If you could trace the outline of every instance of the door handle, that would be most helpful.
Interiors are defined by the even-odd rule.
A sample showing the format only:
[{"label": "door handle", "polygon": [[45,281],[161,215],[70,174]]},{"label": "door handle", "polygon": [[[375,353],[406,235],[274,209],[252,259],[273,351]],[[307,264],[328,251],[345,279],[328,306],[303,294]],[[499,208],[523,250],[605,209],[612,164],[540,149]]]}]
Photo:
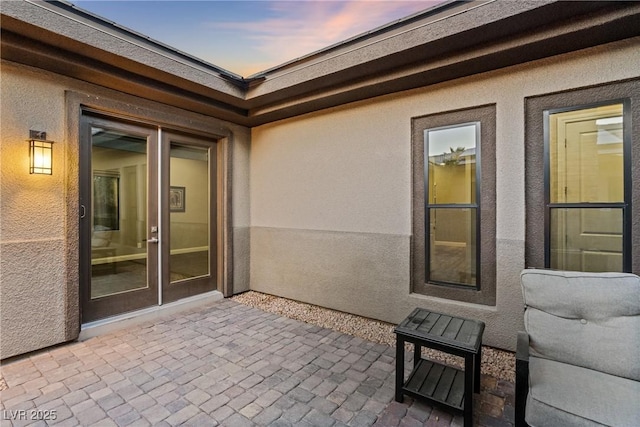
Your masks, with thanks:
[{"label": "door handle", "polygon": [[159,243],[159,239],[157,237],[153,237],[149,239],[146,241],[149,243]]}]

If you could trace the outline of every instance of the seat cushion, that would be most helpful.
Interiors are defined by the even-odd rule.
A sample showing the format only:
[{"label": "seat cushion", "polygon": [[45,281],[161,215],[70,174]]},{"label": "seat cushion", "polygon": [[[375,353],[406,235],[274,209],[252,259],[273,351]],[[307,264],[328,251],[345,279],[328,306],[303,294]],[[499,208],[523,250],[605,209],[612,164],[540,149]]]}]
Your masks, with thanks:
[{"label": "seat cushion", "polygon": [[640,381],[640,302],[640,278],[634,274],[616,273],[591,273],[530,269],[524,271],[521,276],[524,301],[526,306],[524,318],[526,330],[530,338],[530,351],[531,355],[559,361],[626,378]]},{"label": "seat cushion", "polygon": [[532,427],[543,426],[596,426],[601,425],[638,427],[640,420],[640,382],[623,378],[576,366],[531,356],[529,364],[529,393],[527,399],[526,420]]}]

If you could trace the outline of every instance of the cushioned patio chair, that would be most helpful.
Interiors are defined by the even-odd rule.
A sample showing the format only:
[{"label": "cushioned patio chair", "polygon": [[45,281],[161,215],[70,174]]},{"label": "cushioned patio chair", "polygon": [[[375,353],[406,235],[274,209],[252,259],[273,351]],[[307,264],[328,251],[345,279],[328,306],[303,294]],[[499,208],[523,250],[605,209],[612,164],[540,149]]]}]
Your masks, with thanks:
[{"label": "cushioned patio chair", "polygon": [[612,273],[587,273],[529,269],[522,272],[521,279],[525,308],[524,320],[526,332],[521,332],[518,337],[516,360],[516,426],[629,426],[640,427],[640,278],[634,274]]}]

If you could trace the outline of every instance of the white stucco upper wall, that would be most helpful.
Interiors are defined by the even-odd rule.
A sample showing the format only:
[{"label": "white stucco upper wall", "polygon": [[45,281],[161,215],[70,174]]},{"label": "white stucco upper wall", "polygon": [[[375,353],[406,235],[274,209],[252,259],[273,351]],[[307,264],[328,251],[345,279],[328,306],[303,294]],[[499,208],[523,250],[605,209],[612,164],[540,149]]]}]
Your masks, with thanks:
[{"label": "white stucco upper wall", "polygon": [[376,98],[265,125],[252,129],[252,147],[250,163],[251,226],[382,233],[411,235],[411,118],[436,113],[493,103],[497,105],[497,238],[524,240],[525,213],[524,206],[524,98],[533,96],[640,76],[640,37],[419,89]]}]

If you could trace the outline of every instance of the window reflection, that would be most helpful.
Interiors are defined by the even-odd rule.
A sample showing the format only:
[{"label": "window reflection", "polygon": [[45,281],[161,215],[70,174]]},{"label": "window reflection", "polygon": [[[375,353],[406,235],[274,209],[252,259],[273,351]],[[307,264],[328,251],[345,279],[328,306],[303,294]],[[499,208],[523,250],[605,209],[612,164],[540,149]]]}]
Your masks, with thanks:
[{"label": "window reflection", "polygon": [[174,282],[209,275],[210,271],[209,258],[210,243],[209,220],[210,216],[209,207],[210,190],[209,185],[209,149],[173,143],[170,150],[170,267],[170,281]]},{"label": "window reflection", "polygon": [[434,282],[477,286],[477,202],[476,175],[479,122],[441,128],[425,130],[425,145],[427,177],[427,216],[429,220],[428,235],[428,259],[426,272],[428,280]]},{"label": "window reflection", "polygon": [[429,204],[475,203],[476,133],[476,125],[472,124],[458,127],[431,130],[427,131],[429,171]]},{"label": "window reflection", "polygon": [[135,135],[131,135],[123,132],[92,127],[92,179],[92,218],[91,257],[92,263],[91,298],[95,299],[148,287],[147,274],[146,226],[147,220],[147,139]]}]

